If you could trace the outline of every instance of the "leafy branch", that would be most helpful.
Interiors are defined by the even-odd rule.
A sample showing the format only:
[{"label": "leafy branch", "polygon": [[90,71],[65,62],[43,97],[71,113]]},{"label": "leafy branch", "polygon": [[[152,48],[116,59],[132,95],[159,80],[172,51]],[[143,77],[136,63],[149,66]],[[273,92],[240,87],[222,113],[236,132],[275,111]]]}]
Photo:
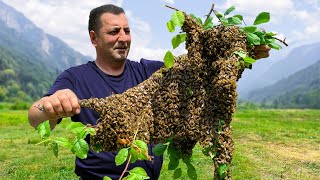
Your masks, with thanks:
[{"label": "leafy branch", "polygon": [[55,156],[58,157],[59,149],[59,145],[64,147],[68,149],[79,158],[84,159],[86,158],[89,150],[89,147],[87,143],[84,139],[85,139],[87,135],[95,135],[95,131],[92,127],[88,127],[79,122],[72,122],[65,128],[75,134],[74,138],[70,139],[62,137],[51,137],[51,131],[49,123],[49,121],[46,121],[42,123],[36,128],[41,139],[43,139],[44,140],[37,144],[44,144],[45,146],[50,145],[53,151]]},{"label": "leafy branch", "polygon": [[163,155],[166,150],[169,157],[169,159],[168,170],[172,170],[174,171],[173,176],[174,179],[177,179],[181,177],[182,173],[182,169],[180,168],[178,168],[180,160],[182,160],[185,164],[187,167],[187,173],[189,178],[194,180],[197,179],[197,175],[195,167],[192,165],[191,160],[191,155],[186,155],[177,150],[172,142],[172,141],[174,137],[172,137],[165,141],[165,143],[156,145],[153,149],[153,152],[158,156]]},{"label": "leafy branch", "polygon": [[[280,39],[275,36],[278,34],[271,32],[267,32],[257,26],[270,21],[270,13],[266,12],[262,12],[256,16],[253,25],[247,26],[244,22],[243,15],[238,14],[231,16],[230,15],[235,9],[234,5],[229,8],[223,13],[216,11],[213,4],[209,12],[206,16],[204,23],[202,19],[192,14],[189,15],[196,20],[200,24],[204,31],[209,30],[220,24],[214,25],[213,20],[214,19],[211,15],[213,12],[219,21],[221,25],[226,27],[231,26],[239,26],[239,29],[246,35],[248,44],[251,47],[258,45],[266,45],[274,49],[278,50],[282,48],[280,45],[275,42],[276,40],[287,46],[289,45],[285,41]],[[176,11],[172,14],[171,20],[167,23],[167,27],[170,32],[174,32],[177,25],[181,28],[184,22],[184,16],[182,12],[175,8],[166,5],[164,6]],[[179,33],[173,37],[172,41],[172,45],[173,49],[177,48],[181,43],[185,42],[186,37],[186,33]],[[242,59],[246,67],[248,67],[253,63],[257,61],[248,55],[244,52],[235,52],[235,54],[239,55]],[[164,63],[167,68],[171,68],[174,64],[174,56],[171,51],[168,50],[164,57]],[[243,22],[246,26],[240,26]]]}]

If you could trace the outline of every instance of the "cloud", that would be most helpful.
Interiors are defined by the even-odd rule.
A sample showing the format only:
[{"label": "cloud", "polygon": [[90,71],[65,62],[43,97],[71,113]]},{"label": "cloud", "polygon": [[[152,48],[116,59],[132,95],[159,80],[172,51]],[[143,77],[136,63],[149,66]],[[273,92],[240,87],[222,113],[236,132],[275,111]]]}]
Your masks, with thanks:
[{"label": "cloud", "polygon": [[[4,2],[20,11],[28,18],[47,33],[58,37],[72,47],[83,54],[88,55],[95,59],[95,50],[90,41],[87,29],[88,16],[91,9],[104,4],[112,3],[122,7],[123,3],[123,0],[101,0],[81,1],[69,0],[71,1],[59,0],[25,0],[23,4],[20,0],[4,0]],[[152,39],[152,30],[149,24],[144,21],[128,9],[125,10],[131,27],[132,41],[132,48],[129,57],[138,60],[142,57],[152,59],[156,59],[161,60],[167,50],[159,48],[153,49],[147,47]]]},{"label": "cloud", "polygon": [[25,0],[22,4],[21,0],[3,0],[4,2],[13,7],[24,14],[24,15],[47,33],[58,37],[64,41],[68,44],[73,48],[81,52],[81,53],[95,57],[93,48],[91,45],[90,40],[88,35],[87,26],[88,18],[90,10],[98,6],[105,4],[112,3],[121,6],[123,2],[122,0],[100,0],[80,1],[72,0],[68,1],[62,0]]},{"label": "cloud", "polygon": [[299,1],[295,0],[289,0],[273,1],[267,4],[265,0],[227,0],[223,5],[223,10],[231,6],[235,6],[237,12],[244,15],[247,24],[251,24],[257,14],[263,11],[270,12],[271,16],[271,20],[266,26],[272,30],[276,30],[283,34],[283,36],[287,37],[287,41],[290,43],[299,44],[304,44],[313,42],[320,41],[320,23],[318,19],[320,15],[320,0],[303,0]]},{"label": "cloud", "polygon": [[174,0],[162,0],[160,1],[166,2],[172,4],[174,4]]}]

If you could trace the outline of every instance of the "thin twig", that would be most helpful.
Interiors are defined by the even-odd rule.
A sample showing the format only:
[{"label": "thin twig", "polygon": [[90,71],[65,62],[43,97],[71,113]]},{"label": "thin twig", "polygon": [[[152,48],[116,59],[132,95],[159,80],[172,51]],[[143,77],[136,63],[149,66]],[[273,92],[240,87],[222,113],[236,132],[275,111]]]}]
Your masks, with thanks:
[{"label": "thin twig", "polygon": [[[129,166],[132,155],[130,152],[130,154],[126,164],[125,168],[122,173],[119,179],[120,180],[122,179],[125,173],[126,173]],[[138,133],[139,127],[139,125],[136,131],[134,136],[132,144],[134,141],[135,141],[137,133]]]},{"label": "thin twig", "polygon": [[171,9],[172,9],[176,11],[180,11],[179,10],[173,7],[167,5],[163,6]]},{"label": "thin twig", "polygon": [[278,38],[275,37],[273,38],[279,41],[285,45],[286,46],[287,46],[289,45],[285,42],[286,38],[283,39],[285,40],[282,40]]},{"label": "thin twig", "polygon": [[204,22],[206,22],[210,16],[214,9],[215,4],[212,4],[210,11],[209,12],[207,16],[206,14],[206,18]]},{"label": "thin twig", "polygon": [[119,180],[121,180],[126,172],[129,166],[132,155],[133,154],[130,154],[126,164],[125,168],[120,177]]}]

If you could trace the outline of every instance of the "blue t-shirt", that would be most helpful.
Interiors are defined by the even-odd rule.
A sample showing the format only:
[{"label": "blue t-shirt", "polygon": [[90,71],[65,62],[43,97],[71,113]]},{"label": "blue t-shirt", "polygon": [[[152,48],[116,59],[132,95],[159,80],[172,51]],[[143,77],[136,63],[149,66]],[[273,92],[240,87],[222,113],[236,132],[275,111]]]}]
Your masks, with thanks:
[{"label": "blue t-shirt", "polygon": [[[163,66],[163,62],[141,59],[141,62],[126,60],[124,72],[118,76],[111,76],[106,74],[98,68],[94,62],[89,62],[85,64],[70,68],[60,74],[49,91],[46,95],[50,95],[58,90],[65,89],[70,89],[76,94],[79,99],[87,99],[93,97],[100,98],[104,98],[113,94],[117,94],[125,92],[126,90],[135,86],[142,82],[152,75],[157,70]],[[97,153],[90,149],[87,158],[88,159],[82,159],[76,158],[76,164],[75,173],[85,179],[101,179],[105,176],[109,176],[113,179],[118,179],[124,169],[125,165],[119,166],[115,166],[115,160],[116,152],[103,152]],[[151,151],[151,147],[149,147],[149,153],[154,156],[154,161],[138,161],[134,164],[130,164],[129,169],[138,166],[144,168],[151,179],[158,179],[162,165],[163,157],[155,156]],[[86,108],[82,108],[81,113],[72,117],[72,121],[95,125],[100,116],[97,112]]]}]

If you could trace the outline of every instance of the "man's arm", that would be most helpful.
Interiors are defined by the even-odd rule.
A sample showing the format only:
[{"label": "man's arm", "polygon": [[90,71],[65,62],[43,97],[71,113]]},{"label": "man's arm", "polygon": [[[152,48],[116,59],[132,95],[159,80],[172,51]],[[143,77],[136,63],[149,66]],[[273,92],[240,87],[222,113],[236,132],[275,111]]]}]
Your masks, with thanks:
[{"label": "man's arm", "polygon": [[68,89],[62,89],[64,90],[59,90],[50,96],[44,97],[37,101],[30,107],[28,115],[29,123],[29,124],[35,128],[44,121],[49,120],[51,128],[52,130],[57,125],[58,119],[72,116],[80,113],[80,106],[78,103],[78,99],[74,92]]}]

